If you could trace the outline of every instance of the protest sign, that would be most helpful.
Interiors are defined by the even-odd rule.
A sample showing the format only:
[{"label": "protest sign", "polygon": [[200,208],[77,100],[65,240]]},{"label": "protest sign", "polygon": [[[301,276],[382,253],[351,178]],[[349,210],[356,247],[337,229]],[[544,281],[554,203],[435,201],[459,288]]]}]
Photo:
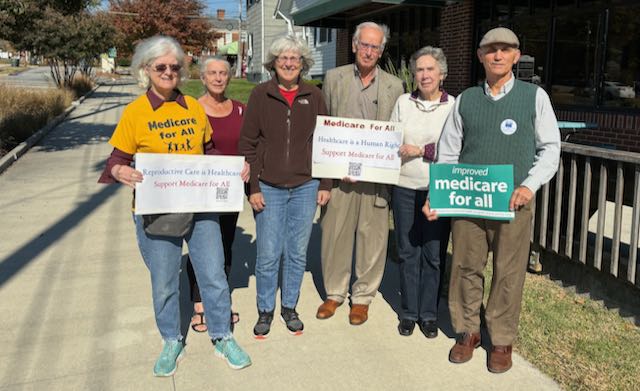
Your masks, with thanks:
[{"label": "protest sign", "polygon": [[244,185],[240,176],[244,163],[244,158],[236,156],[167,154],[160,154],[138,153],[135,157],[136,169],[143,173],[143,182],[136,184],[135,207],[135,214],[146,214],[192,212],[223,212],[242,211],[244,202]]},{"label": "protest sign", "polygon": [[320,178],[335,178],[340,179],[348,176],[359,181],[379,183],[396,184],[398,180],[401,163],[399,150],[402,140],[402,133],[399,123],[392,122],[322,116],[318,115],[313,140],[312,176]]},{"label": "protest sign", "polygon": [[497,220],[510,220],[514,218],[514,212],[509,210],[509,202],[513,189],[513,165],[479,165],[457,164],[429,164],[430,183],[429,190],[430,207],[440,216],[465,217],[474,217]]}]

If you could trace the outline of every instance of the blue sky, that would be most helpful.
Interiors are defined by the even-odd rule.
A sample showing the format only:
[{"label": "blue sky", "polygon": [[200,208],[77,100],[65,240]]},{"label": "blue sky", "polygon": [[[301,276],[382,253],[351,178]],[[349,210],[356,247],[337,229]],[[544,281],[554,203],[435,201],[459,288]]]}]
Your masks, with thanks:
[{"label": "blue sky", "polygon": [[[207,13],[210,15],[215,15],[217,9],[226,9],[225,18],[238,18],[238,0],[200,0],[207,6],[208,10]],[[246,0],[242,0],[243,17],[247,16],[246,15]],[[108,7],[108,0],[102,0],[103,7]]]},{"label": "blue sky", "polygon": [[[238,0],[204,0],[203,2],[207,5],[209,10],[211,14],[215,14],[217,9],[225,9],[226,11],[225,18],[238,18]],[[246,15],[246,1],[242,0],[243,15]]]}]

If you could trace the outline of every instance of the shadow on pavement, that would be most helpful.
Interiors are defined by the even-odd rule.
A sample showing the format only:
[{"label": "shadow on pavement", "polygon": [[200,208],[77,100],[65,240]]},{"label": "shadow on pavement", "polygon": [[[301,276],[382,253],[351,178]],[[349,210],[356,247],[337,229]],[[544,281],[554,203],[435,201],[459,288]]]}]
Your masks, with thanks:
[{"label": "shadow on pavement", "polygon": [[46,143],[37,145],[33,149],[37,151],[48,152],[54,152],[72,149],[85,145],[98,144],[104,144],[110,137],[114,129],[112,125],[95,123],[93,124],[66,122],[64,123],[65,130],[60,132],[53,132],[46,136]]},{"label": "shadow on pavement", "polygon": [[37,235],[35,239],[27,243],[0,261],[0,287],[8,281],[40,254],[59,240],[73,227],[77,226],[118,190],[117,186],[105,186],[98,192],[94,194],[87,200],[79,204],[77,208],[54,224]]},{"label": "shadow on pavement", "polygon": [[[256,245],[253,241],[253,236],[246,233],[242,227],[237,226],[233,246],[233,255],[231,269],[228,280],[230,292],[237,288],[248,288],[250,276],[255,274]],[[193,315],[193,304],[190,297],[190,286],[186,269],[186,262],[188,257],[185,255],[182,260],[182,270],[180,278],[180,322],[182,335],[185,335],[185,342],[188,338],[189,334],[193,332],[190,327],[191,319]]]},{"label": "shadow on pavement", "polygon": [[[66,120],[71,121],[72,121],[91,116],[104,112],[114,109],[118,107],[126,106],[129,103],[104,102],[109,103],[113,105],[94,111],[88,113],[76,116],[71,116]],[[109,127],[113,128],[112,126]]]},{"label": "shadow on pavement", "polygon": [[251,234],[249,234],[241,227],[237,225],[233,247],[233,255],[231,269],[229,276],[229,287],[231,292],[237,288],[248,288],[250,276],[255,274],[256,249],[256,245]]},{"label": "shadow on pavement", "polygon": [[318,305],[320,304],[320,300],[324,300],[326,296],[322,275],[321,262],[321,231],[320,222],[313,224],[307,255],[307,262],[306,271],[311,273],[314,285],[319,296]]},{"label": "shadow on pavement", "polygon": [[[100,144],[105,143],[112,135],[114,128],[113,123],[101,123],[100,121],[110,110],[117,110],[125,106],[131,100],[126,97],[135,98],[135,95],[114,91],[96,91],[81,105],[82,109],[78,108],[61,124],[57,128],[64,127],[63,131],[53,131],[47,135],[44,142],[38,144],[34,149],[39,151],[50,152],[73,149],[83,145]],[[94,117],[92,122],[82,122],[81,120],[90,117]],[[113,97],[113,101],[108,99]]]}]

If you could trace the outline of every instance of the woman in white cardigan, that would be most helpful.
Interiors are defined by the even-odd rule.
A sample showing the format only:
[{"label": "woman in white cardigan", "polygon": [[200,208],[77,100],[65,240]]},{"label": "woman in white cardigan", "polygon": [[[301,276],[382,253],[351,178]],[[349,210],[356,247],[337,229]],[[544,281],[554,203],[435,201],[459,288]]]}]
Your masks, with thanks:
[{"label": "woman in white cardigan", "polygon": [[427,338],[436,338],[438,331],[437,324],[438,302],[441,274],[444,269],[449,232],[449,219],[439,219],[435,221],[427,221],[421,210],[429,190],[429,173],[428,166],[435,158],[435,149],[446,119],[454,104],[454,98],[446,93],[441,87],[447,73],[446,57],[441,49],[427,46],[414,53],[410,60],[410,66],[415,78],[417,89],[398,98],[391,116],[391,121],[401,122],[404,130],[403,137],[403,144],[400,148],[402,164],[398,185],[394,187],[392,201],[398,257],[400,262],[401,300],[402,309],[398,330],[401,335],[407,336],[412,334],[416,323]]}]

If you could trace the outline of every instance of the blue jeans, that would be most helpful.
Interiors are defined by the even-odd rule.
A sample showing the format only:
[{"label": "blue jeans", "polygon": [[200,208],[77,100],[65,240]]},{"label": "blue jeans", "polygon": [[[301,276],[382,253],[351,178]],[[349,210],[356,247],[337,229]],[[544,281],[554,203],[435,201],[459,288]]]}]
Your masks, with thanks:
[{"label": "blue jeans", "polygon": [[[231,305],[229,289],[224,270],[224,261],[218,215],[213,213],[196,213],[194,217],[193,228],[184,238],[187,243],[191,260],[199,285],[207,319],[208,333],[212,339],[227,337],[231,335],[229,317]],[[156,324],[164,340],[181,340],[179,297],[179,279],[182,260],[182,252],[183,238],[178,238],[149,235],[144,231],[142,215],[135,215],[137,241],[142,257],[151,275],[152,294]]]},{"label": "blue jeans", "polygon": [[427,220],[421,210],[427,196],[428,192],[395,186],[393,190],[392,202],[397,250],[400,263],[400,282],[402,314],[401,318],[417,321],[437,320],[438,303],[441,274],[444,269],[450,226],[450,218],[441,218],[432,222]]},{"label": "blue jeans", "polygon": [[275,299],[281,258],[283,257],[282,270],[281,305],[288,308],[296,308],[303,276],[306,266],[306,255],[317,205],[318,180],[313,179],[295,188],[280,188],[271,186],[263,182],[259,183],[265,202],[265,207],[261,212],[255,213],[256,227],[257,256],[255,269],[257,292],[257,305],[259,311],[273,311],[275,307]]}]

